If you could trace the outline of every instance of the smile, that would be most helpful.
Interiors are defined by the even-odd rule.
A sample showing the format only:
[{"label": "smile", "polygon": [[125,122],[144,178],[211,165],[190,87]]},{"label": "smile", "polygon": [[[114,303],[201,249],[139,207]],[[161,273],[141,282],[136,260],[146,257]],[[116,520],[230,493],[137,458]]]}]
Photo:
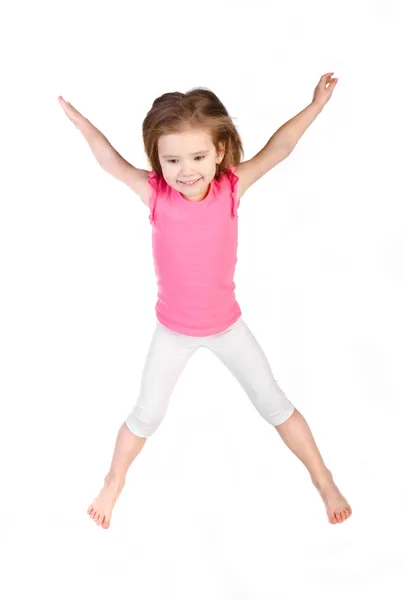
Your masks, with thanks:
[{"label": "smile", "polygon": [[190,186],[191,185],[193,185],[198,182],[201,178],[201,177],[195,180],[185,181],[178,180],[179,183]]}]

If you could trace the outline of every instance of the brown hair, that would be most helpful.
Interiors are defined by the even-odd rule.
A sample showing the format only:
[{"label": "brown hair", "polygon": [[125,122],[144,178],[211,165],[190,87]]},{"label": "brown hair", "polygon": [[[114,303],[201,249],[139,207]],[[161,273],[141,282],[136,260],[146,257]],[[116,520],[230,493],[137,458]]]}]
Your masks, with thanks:
[{"label": "brown hair", "polygon": [[231,165],[239,165],[244,154],[242,142],[238,132],[224,105],[212,91],[206,88],[194,88],[185,93],[179,92],[165,93],[155,99],[142,124],[142,130],[145,153],[153,170],[162,176],[162,172],[158,155],[158,141],[160,136],[174,133],[178,133],[190,128],[200,128],[210,134],[216,150],[220,150],[220,143],[224,144],[225,152],[222,162],[217,164],[215,177],[218,177]]}]

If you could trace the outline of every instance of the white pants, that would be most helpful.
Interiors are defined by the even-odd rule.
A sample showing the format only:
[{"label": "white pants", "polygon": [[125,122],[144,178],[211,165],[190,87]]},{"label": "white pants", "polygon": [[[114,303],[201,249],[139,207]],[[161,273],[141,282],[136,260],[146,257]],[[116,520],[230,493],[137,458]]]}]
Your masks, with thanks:
[{"label": "white pants", "polygon": [[172,331],[158,322],[152,338],[142,376],[140,394],[134,407],[125,422],[131,432],[140,437],[147,437],[154,433],[164,418],[172,392],[189,359],[201,346],[213,351],[237,379],[261,416],[273,426],[281,424],[293,414],[294,407],[276,382],[266,356],[252,333],[241,317],[232,326],[218,334],[203,337],[199,336],[189,336]]}]

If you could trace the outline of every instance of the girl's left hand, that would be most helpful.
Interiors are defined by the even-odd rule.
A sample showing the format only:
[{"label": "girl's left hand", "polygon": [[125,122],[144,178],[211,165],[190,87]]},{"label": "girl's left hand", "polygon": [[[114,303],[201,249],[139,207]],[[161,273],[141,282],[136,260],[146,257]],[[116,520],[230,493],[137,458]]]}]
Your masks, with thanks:
[{"label": "girl's left hand", "polygon": [[[317,105],[321,108],[323,108],[330,98],[333,92],[338,81],[338,78],[332,78],[333,72],[331,72],[323,75],[315,89],[313,97],[312,103]],[[326,87],[328,83],[330,86]]]}]

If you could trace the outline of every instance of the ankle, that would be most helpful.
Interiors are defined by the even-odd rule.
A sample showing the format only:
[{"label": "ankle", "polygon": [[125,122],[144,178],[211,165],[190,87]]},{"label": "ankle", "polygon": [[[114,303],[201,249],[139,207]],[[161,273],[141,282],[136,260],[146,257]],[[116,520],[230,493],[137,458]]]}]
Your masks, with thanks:
[{"label": "ankle", "polygon": [[311,477],[312,481],[317,488],[321,487],[322,485],[327,484],[333,481],[333,477],[331,471],[325,467],[319,472],[315,474],[317,475],[311,475]]},{"label": "ankle", "polygon": [[125,477],[120,476],[115,473],[111,472],[109,472],[105,477],[104,479],[105,485],[118,487],[122,487],[125,483]]}]

